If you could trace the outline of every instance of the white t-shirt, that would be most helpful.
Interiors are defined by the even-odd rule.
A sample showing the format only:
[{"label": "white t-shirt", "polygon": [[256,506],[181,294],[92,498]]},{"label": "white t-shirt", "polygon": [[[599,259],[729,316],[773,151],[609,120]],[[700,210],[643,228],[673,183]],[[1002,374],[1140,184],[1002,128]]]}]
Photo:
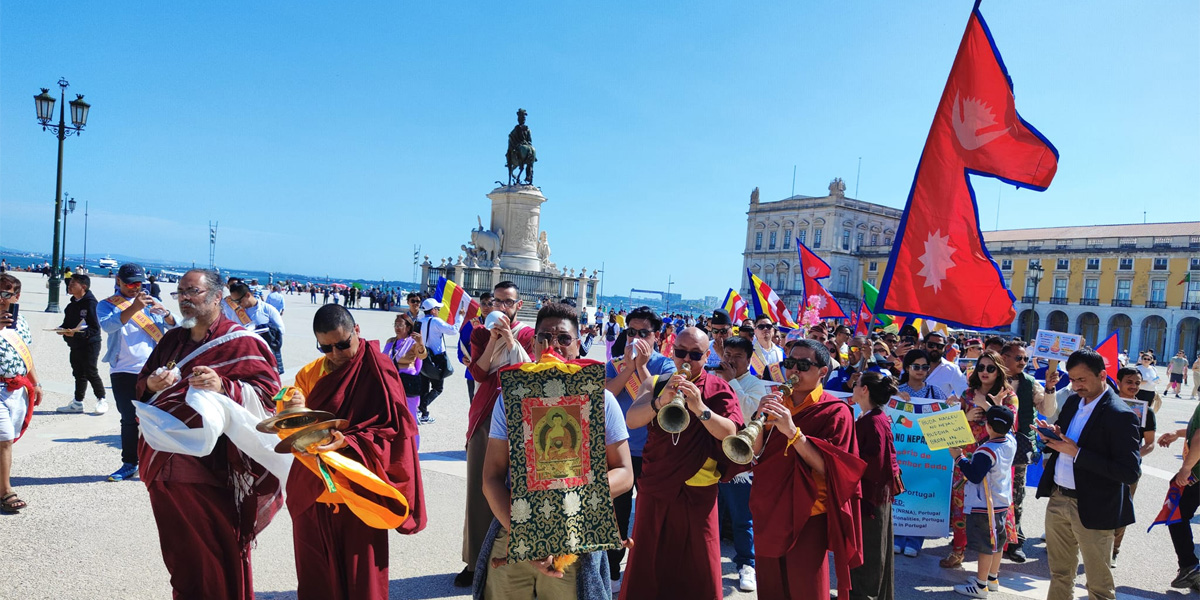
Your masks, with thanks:
[{"label": "white t-shirt", "polygon": [[[605,445],[612,445],[628,439],[629,437],[624,415],[618,402],[611,392],[604,390],[605,430]],[[508,440],[506,419],[502,392],[494,406],[492,413],[489,434],[489,439]]]}]

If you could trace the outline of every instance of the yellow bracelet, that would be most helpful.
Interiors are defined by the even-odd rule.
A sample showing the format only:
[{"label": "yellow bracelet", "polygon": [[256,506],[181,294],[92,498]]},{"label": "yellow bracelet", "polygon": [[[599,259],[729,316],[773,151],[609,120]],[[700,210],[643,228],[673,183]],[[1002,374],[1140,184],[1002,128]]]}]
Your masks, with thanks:
[{"label": "yellow bracelet", "polygon": [[786,456],[788,448],[792,447],[799,438],[803,435],[801,430],[798,427],[796,433],[792,436],[788,442],[787,446],[785,447],[784,454]]}]

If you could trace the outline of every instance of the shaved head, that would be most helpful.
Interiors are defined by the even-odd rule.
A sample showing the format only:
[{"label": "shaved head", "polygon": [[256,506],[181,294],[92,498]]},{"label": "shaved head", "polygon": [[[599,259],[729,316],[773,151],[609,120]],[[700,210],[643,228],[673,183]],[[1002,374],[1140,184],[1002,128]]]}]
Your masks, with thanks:
[{"label": "shaved head", "polygon": [[686,327],[677,336],[676,346],[683,342],[688,342],[687,346],[694,346],[700,348],[707,349],[709,345],[709,336],[702,330],[696,327]]}]

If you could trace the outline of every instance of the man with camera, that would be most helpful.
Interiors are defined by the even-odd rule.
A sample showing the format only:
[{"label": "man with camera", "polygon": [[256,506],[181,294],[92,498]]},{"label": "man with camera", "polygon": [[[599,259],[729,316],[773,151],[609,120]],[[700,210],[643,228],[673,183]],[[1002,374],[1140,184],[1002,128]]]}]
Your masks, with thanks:
[{"label": "man with camera", "polygon": [[229,285],[229,295],[222,301],[222,311],[227,318],[245,328],[253,331],[264,339],[276,358],[276,371],[281,375],[284,371],[281,353],[284,325],[279,311],[272,305],[258,299],[247,284],[241,281],[235,281]]},{"label": "man with camera", "polygon": [[138,457],[138,422],[133,402],[137,397],[137,380],[143,366],[167,329],[176,326],[176,321],[168,309],[151,296],[143,268],[134,262],[120,266],[117,275],[116,294],[98,303],[96,310],[100,327],[108,336],[107,350],[102,360],[110,365],[112,392],[120,415],[122,466],[108,477],[108,481],[121,481],[137,475]]}]

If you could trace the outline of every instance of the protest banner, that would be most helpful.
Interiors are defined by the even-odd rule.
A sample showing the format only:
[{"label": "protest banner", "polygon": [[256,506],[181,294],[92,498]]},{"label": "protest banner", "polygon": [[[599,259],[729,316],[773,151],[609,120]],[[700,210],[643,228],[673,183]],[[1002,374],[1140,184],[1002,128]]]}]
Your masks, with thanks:
[{"label": "protest banner", "polygon": [[1071,334],[1048,330],[1038,330],[1032,348],[1031,357],[1054,361],[1066,361],[1071,354],[1083,346],[1083,339],[1081,335]]},{"label": "protest banner", "polygon": [[931,450],[942,450],[951,447],[959,447],[969,445],[976,442],[965,416],[962,410],[944,412],[933,416],[921,418],[918,422],[925,437],[926,443]]},{"label": "protest banner", "polygon": [[906,535],[939,538],[949,534],[950,502],[952,479],[952,461],[948,450],[930,450],[917,423],[920,418],[952,412],[962,413],[959,408],[938,400],[923,404],[892,397],[885,409],[892,421],[894,444],[906,491],[893,499],[893,527],[895,535]]}]

